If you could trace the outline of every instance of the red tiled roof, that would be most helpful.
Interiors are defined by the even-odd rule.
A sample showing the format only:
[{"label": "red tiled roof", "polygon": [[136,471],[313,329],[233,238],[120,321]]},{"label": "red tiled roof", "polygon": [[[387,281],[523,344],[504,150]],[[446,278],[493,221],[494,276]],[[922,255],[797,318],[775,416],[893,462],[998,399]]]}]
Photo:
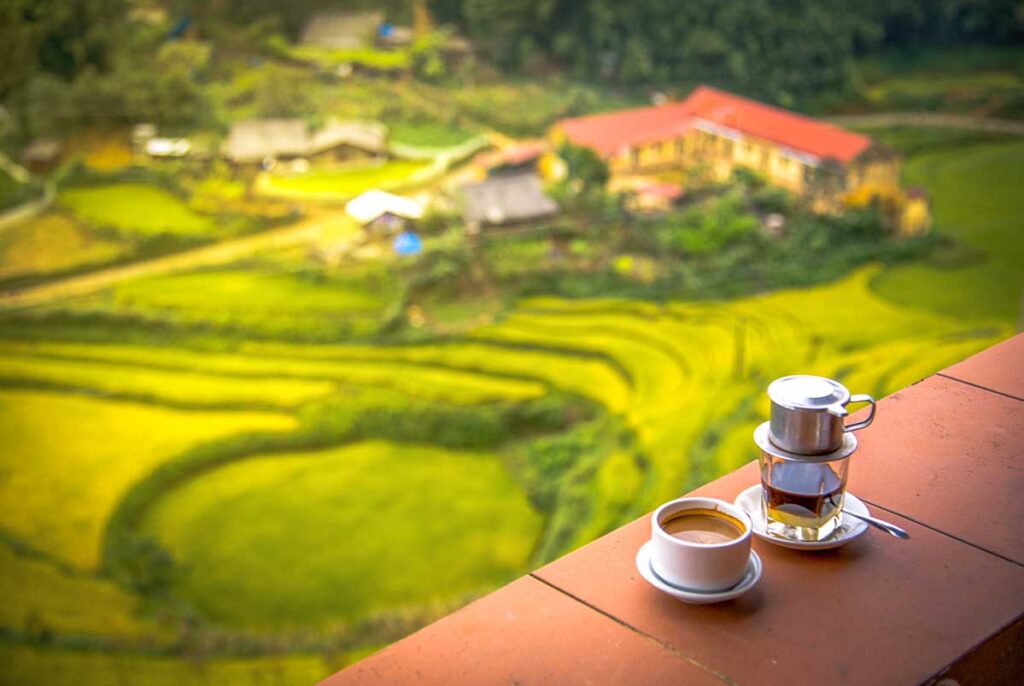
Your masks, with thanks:
[{"label": "red tiled roof", "polygon": [[557,125],[570,141],[574,144],[591,148],[603,156],[615,153],[621,147],[637,142],[638,138],[661,132],[668,134],[675,132],[682,133],[688,126],[689,109],[685,101],[662,105],[561,120]]},{"label": "red tiled roof", "polygon": [[625,146],[677,136],[701,121],[728,128],[822,158],[834,158],[848,163],[871,145],[871,139],[823,122],[706,86],[700,86],[681,102],[559,121],[558,126],[573,143],[593,148],[601,155],[610,155]]}]

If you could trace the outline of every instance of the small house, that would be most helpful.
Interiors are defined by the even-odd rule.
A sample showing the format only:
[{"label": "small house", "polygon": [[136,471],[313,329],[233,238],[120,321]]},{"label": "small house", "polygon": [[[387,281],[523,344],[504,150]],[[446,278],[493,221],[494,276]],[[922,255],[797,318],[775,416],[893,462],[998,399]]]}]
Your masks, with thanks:
[{"label": "small house", "polygon": [[279,160],[291,160],[306,157],[309,149],[309,132],[305,121],[301,119],[265,119],[241,121],[233,125],[224,147],[224,156],[234,166],[262,166],[267,167]]},{"label": "small house", "polygon": [[386,156],[388,149],[388,136],[386,127],[378,123],[349,122],[343,123],[333,122],[313,134],[308,147],[308,155],[314,162],[345,162],[357,159],[369,159]]},{"label": "small house", "polygon": [[388,151],[387,128],[380,124],[359,122],[332,122],[320,130],[311,133],[303,119],[267,119],[238,122],[232,127],[223,149],[224,158],[237,167],[245,166],[269,168],[278,161],[291,161],[304,168],[309,168],[307,162],[326,164],[345,162],[356,159],[372,159],[386,156]]},{"label": "small house", "polygon": [[534,172],[496,176],[479,183],[463,186],[464,202],[464,220],[468,230],[475,231],[484,226],[501,226],[525,223],[552,216],[558,212],[558,204],[544,193],[540,178]]},{"label": "small house", "polygon": [[361,226],[369,232],[375,234],[392,235],[406,231],[411,223],[424,217],[424,207],[415,200],[379,190],[369,190],[349,201],[345,207],[346,213]]}]

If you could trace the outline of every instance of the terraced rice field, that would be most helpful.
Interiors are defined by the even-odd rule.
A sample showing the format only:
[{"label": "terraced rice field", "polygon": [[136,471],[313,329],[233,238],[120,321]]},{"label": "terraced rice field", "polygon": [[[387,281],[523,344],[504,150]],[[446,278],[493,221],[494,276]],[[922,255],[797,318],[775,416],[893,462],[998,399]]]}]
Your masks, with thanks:
[{"label": "terraced rice field", "polygon": [[6,503],[0,515],[0,529],[28,545],[81,570],[91,570],[97,566],[103,530],[108,517],[127,488],[161,462],[200,443],[243,432],[289,430],[295,421],[286,415],[253,412],[187,411],[34,390],[1,390],[0,395],[0,435],[5,436],[0,458],[0,502]]},{"label": "terraced rice field", "polygon": [[266,684],[270,686],[281,686],[289,684],[312,684],[353,659],[342,656],[330,662],[319,656],[290,655],[261,658],[228,658],[193,661],[139,654],[116,654],[71,650],[55,650],[41,651],[26,647],[4,646],[0,648],[0,686],[24,686],[28,684],[78,684],[82,686],[103,686],[134,683],[158,686],[233,686],[237,684]]},{"label": "terraced rice field", "polygon": [[249,334],[276,337],[302,334],[308,336],[320,330],[329,339],[372,333],[390,294],[387,285],[376,287],[355,284],[348,280],[317,279],[301,273],[273,269],[229,268],[129,281],[107,291],[86,297],[57,308],[85,316],[109,314],[154,326],[182,325],[223,330],[245,331]]},{"label": "terraced rice field", "polygon": [[[54,566],[51,561],[18,554],[5,545],[0,544],[0,586],[6,589],[4,601],[0,606],[0,625],[9,628],[21,628],[45,627],[62,634],[125,638],[159,634],[155,625],[139,617],[141,603],[138,597],[109,582],[82,576]],[[0,682],[4,679],[0,671]]]},{"label": "terraced rice field", "polygon": [[[826,375],[844,380],[856,391],[881,396],[916,381],[1009,335],[1011,329],[995,320],[984,325],[894,305],[876,295],[869,286],[878,270],[868,268],[837,284],[812,290],[785,292],[727,303],[654,305],[616,301],[575,302],[540,299],[525,302],[503,322],[471,332],[472,343],[392,349],[318,346],[302,349],[299,354],[320,359],[399,359],[493,372],[522,374],[602,403],[610,411],[624,415],[637,434],[654,471],[644,476],[645,490],[634,499],[632,511],[638,513],[713,476],[752,459],[750,433],[768,412],[763,389],[773,377],[796,371]],[[254,345],[252,350],[284,352],[279,346]],[[619,474],[625,483],[633,477]]]},{"label": "terraced rice field", "polygon": [[356,167],[333,170],[312,171],[308,173],[290,176],[262,174],[257,185],[259,192],[272,196],[306,200],[343,201],[372,188],[394,188],[410,179],[417,173],[427,168],[427,163],[396,160],[369,167]]},{"label": "terraced rice field", "polygon": [[216,230],[216,224],[212,219],[193,212],[181,199],[158,187],[137,183],[115,183],[103,185],[68,189],[59,194],[59,202],[80,218],[93,226],[113,228],[126,235],[149,236],[159,234],[169,234],[189,236],[208,236]]},{"label": "terraced rice field", "polygon": [[99,237],[69,216],[58,212],[50,212],[0,231],[0,280],[49,274],[103,264],[122,256],[129,250],[129,246],[122,242]]},{"label": "terraced rice field", "polygon": [[[507,318],[454,341],[390,347],[250,342],[229,353],[138,345],[8,341],[0,344],[0,375],[8,389],[0,392],[0,429],[5,436],[0,501],[20,503],[0,520],[2,531],[43,556],[0,555],[0,574],[25,592],[0,618],[9,627],[41,624],[60,634],[160,636],[152,621],[136,614],[132,596],[99,579],[60,571],[62,563],[87,572],[97,567],[107,519],[131,484],[197,445],[244,432],[294,432],[310,407],[350,388],[383,386],[420,400],[467,405],[527,401],[557,390],[588,398],[628,425],[636,440],[575,473],[572,486],[546,515],[529,504],[501,452],[481,453],[372,441],[307,452],[256,454],[199,474],[155,500],[139,530],[167,548],[181,572],[173,579],[173,592],[214,625],[259,631],[324,630],[391,612],[429,612],[502,583],[538,563],[536,548],[570,517],[569,537],[545,552],[546,557],[592,539],[662,501],[753,458],[750,431],[766,415],[763,388],[772,377],[797,370],[845,379],[853,390],[882,396],[1009,335],[1009,327],[996,320],[963,321],[884,301],[869,286],[877,271],[869,268],[831,286],[722,303],[650,304],[608,300],[574,301],[539,299],[522,302]],[[140,669],[174,673],[173,660],[80,656],[97,674],[139,659]],[[18,664],[31,664],[33,655],[13,649]]]},{"label": "terraced rice field", "polygon": [[206,616],[223,624],[268,630],[319,626],[358,619],[373,612],[433,601],[441,588],[450,598],[482,592],[517,576],[529,559],[542,522],[496,456],[374,441],[310,453],[257,456],[199,477],[161,502],[152,513],[146,528],[167,544],[173,555],[190,563],[179,590]]},{"label": "terraced rice field", "polygon": [[[1016,195],[998,180],[976,190],[971,179],[959,184],[1002,208],[935,200],[939,227],[953,227],[991,259],[946,272],[936,266],[863,269],[834,284],[729,301],[701,303],[537,298],[520,302],[505,317],[454,338],[391,346],[357,345],[333,334],[325,344],[297,343],[289,335],[309,323],[365,313],[376,317],[384,300],[371,291],[250,266],[143,280],[36,314],[107,325],[109,329],[73,340],[0,338],[0,587],[16,589],[0,607],[0,683],[309,683],[467,600],[754,457],[750,432],[768,414],[764,388],[775,376],[802,371],[841,378],[853,391],[883,396],[1011,335],[1015,316],[1006,303],[1020,291]],[[478,450],[443,448],[439,437],[406,444],[388,436],[345,433],[348,412],[376,393],[421,408],[440,408],[491,422],[494,408],[535,408],[564,394],[592,402],[597,414],[555,435],[516,435]],[[158,597],[112,581],[110,555],[127,529],[144,549],[166,551],[172,569]],[[961,159],[932,160],[970,171],[1007,160],[995,148],[971,146]],[[537,472],[558,480],[538,498],[529,478]],[[290,655],[241,659],[237,652],[280,650]],[[207,652],[192,662],[175,656],[198,647]],[[939,164],[933,181],[957,188]],[[189,621],[162,625],[163,612]],[[152,331],[166,331],[182,338],[162,340]]]}]

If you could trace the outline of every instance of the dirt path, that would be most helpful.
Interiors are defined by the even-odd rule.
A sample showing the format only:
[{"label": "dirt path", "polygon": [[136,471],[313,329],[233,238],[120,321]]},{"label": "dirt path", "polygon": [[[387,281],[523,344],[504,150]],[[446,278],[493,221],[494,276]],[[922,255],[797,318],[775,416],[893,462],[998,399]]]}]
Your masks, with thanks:
[{"label": "dirt path", "polygon": [[[93,272],[11,293],[0,293],[0,308],[14,308],[32,306],[66,298],[88,294],[126,280],[162,275],[204,267],[226,264],[262,251],[278,249],[300,245],[323,238],[328,231],[337,231],[340,223],[348,224],[347,220],[334,214],[311,216],[294,224],[248,236],[237,238],[179,253],[128,265]],[[338,240],[356,242],[359,233],[352,228],[348,236]]]},{"label": "dirt path", "polygon": [[829,121],[842,126],[873,128],[900,126],[954,128],[1006,133],[1024,136],[1024,122],[1019,121],[952,114],[919,112],[893,112],[873,114],[829,117]]}]

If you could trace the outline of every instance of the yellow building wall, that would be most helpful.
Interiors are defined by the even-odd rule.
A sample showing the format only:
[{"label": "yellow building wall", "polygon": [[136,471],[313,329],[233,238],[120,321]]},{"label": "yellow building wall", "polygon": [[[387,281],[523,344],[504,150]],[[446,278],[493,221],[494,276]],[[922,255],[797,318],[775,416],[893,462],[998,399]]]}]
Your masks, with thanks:
[{"label": "yellow building wall", "polygon": [[876,194],[880,196],[887,196],[896,194],[900,192],[900,172],[901,164],[899,158],[894,158],[875,160],[851,166],[847,174],[847,188],[851,194],[866,195]]},{"label": "yellow building wall", "polygon": [[748,168],[763,176],[768,182],[796,193],[803,192],[805,165],[799,160],[786,154],[782,148],[770,142],[746,137],[736,141],[695,130],[688,138],[686,150],[686,159],[689,163],[706,165],[712,178],[719,181],[727,180],[737,167]]}]

